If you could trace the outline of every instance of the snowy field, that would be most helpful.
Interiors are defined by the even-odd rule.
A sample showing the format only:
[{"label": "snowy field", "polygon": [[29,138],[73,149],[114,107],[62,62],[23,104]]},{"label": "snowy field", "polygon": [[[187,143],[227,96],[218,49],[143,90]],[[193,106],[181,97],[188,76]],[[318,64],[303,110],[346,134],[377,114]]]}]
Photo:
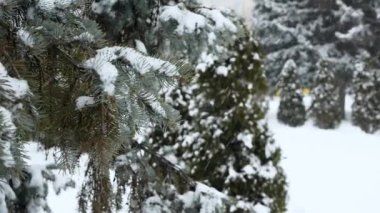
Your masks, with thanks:
[{"label": "snowy field", "polygon": [[[76,188],[68,188],[64,191],[62,191],[57,195],[54,190],[55,186],[51,183],[49,185],[49,194],[47,200],[52,211],[52,213],[76,213],[78,204],[77,197],[82,182],[84,182],[84,177],[86,165],[86,157],[82,157],[80,161],[80,167],[75,171],[76,175],[74,176],[64,172],[60,171],[55,172],[60,179],[64,180],[70,178],[76,182]],[[42,166],[54,162],[53,151],[47,153],[41,152],[39,148],[36,143],[32,143],[24,148],[31,154],[27,154],[32,157],[29,161],[30,164],[38,165]]]},{"label": "snowy field", "polygon": [[[282,148],[284,158],[282,163],[288,177],[289,185],[289,213],[380,213],[379,201],[380,193],[380,134],[370,135],[366,134],[346,121],[336,130],[321,130],[314,127],[310,120],[305,126],[298,128],[291,128],[278,123],[276,119],[276,113],[279,102],[277,98],[270,102],[270,110],[268,116],[269,125],[274,134],[276,140]],[[76,196],[81,185],[77,183],[77,188],[64,191],[58,197],[54,193],[54,186],[50,184],[50,194],[48,200],[54,213],[75,213],[77,206]],[[28,148],[29,152],[34,153],[31,162],[35,164],[46,164],[45,155],[39,151],[35,144],[30,144]],[[79,183],[83,181],[85,162],[84,157],[81,162],[82,168],[77,170],[78,175],[72,178]],[[350,108],[352,99],[348,98],[347,112]],[[51,152],[47,159],[52,159]],[[68,176],[61,173],[61,177]]]},{"label": "snowy field", "polygon": [[[270,127],[274,134],[275,139],[279,143],[283,150],[283,160],[282,164],[288,177],[289,185],[289,213],[380,213],[380,207],[379,203],[380,191],[380,134],[371,135],[363,133],[360,129],[351,125],[348,121],[344,121],[337,130],[321,130],[314,127],[310,120],[303,127],[295,128],[290,128],[279,123],[276,119],[276,113],[279,101],[276,99],[270,103],[270,111],[268,117]],[[349,112],[351,107],[352,99],[348,98],[346,107],[346,111]],[[304,102],[311,102],[307,100]]]}]

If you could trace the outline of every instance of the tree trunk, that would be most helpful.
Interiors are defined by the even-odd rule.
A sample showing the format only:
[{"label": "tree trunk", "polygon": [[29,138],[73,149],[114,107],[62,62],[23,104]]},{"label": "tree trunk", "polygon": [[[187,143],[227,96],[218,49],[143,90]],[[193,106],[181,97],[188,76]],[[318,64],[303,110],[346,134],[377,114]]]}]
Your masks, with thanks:
[{"label": "tree trunk", "polygon": [[345,120],[346,115],[345,117],[345,104],[346,90],[347,84],[345,82],[341,82],[339,85],[338,89],[339,101],[339,105],[341,116],[342,121],[344,118]]},{"label": "tree trunk", "polygon": [[345,106],[346,94],[346,90],[349,84],[352,80],[352,72],[350,72],[346,70],[342,70],[336,74],[336,82],[338,91],[338,97],[339,101],[338,106],[340,108],[341,118],[342,120],[346,118],[345,113]]},{"label": "tree trunk", "polygon": [[336,78],[336,84],[338,91],[338,97],[339,101],[338,106],[340,109],[341,117],[340,117],[342,120],[346,118],[345,114],[345,110],[346,92],[347,88],[350,84],[352,81],[353,75],[353,71],[346,68],[338,68],[338,69],[335,76]]}]

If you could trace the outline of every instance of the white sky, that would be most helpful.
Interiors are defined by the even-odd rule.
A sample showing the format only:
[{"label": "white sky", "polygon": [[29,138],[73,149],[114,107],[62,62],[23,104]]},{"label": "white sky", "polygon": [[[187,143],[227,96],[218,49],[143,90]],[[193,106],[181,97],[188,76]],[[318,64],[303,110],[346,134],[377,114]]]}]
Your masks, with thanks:
[{"label": "white sky", "polygon": [[253,7],[253,4],[254,0],[200,0],[200,2],[202,2],[207,5],[219,8],[221,7],[225,7],[230,8],[234,10],[240,15],[241,15],[248,21],[250,21]]}]

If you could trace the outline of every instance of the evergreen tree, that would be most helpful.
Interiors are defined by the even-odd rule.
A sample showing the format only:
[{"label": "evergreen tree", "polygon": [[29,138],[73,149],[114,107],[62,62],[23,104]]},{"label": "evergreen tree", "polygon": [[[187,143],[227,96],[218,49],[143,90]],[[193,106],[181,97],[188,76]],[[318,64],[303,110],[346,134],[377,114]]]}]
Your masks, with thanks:
[{"label": "evergreen tree", "polygon": [[16,78],[10,77],[6,68],[0,62],[0,151],[1,155],[0,172],[1,187],[0,194],[0,212],[13,212],[17,213],[28,212],[36,212],[49,211],[49,206],[46,199],[48,194],[47,185],[48,180],[55,183],[56,187],[56,193],[67,187],[72,187],[76,184],[71,180],[65,180],[54,174],[52,171],[58,169],[57,165],[39,166],[41,165],[28,165],[25,161],[25,156],[23,146],[29,138],[34,129],[33,124],[35,113],[34,109],[30,102],[31,94],[27,82]]},{"label": "evergreen tree", "polygon": [[[134,145],[131,138],[141,129],[157,123],[170,127],[174,126],[179,118],[177,112],[164,102],[160,95],[161,90],[174,86],[182,71],[189,70],[187,66],[162,60],[148,56],[144,42],[147,35],[157,38],[155,24],[143,18],[156,9],[147,3],[156,1],[67,1],[46,0],[34,1],[16,0],[0,0],[0,60],[11,70],[9,75],[26,80],[26,82],[9,77],[1,81],[1,86],[6,92],[2,93],[2,120],[1,125],[4,159],[10,160],[1,166],[2,182],[6,193],[1,193],[1,212],[31,212],[50,211],[46,202],[47,190],[46,180],[58,180],[50,169],[74,169],[78,164],[79,157],[86,153],[89,157],[86,178],[79,196],[79,212],[110,212],[115,208],[121,208],[126,201],[121,199],[129,186],[134,193],[129,202],[132,210],[140,211],[142,207],[132,204],[142,195],[139,186],[141,177],[150,172],[149,167],[140,162],[141,147]],[[21,140],[37,139],[45,148],[54,147],[60,151],[61,155],[56,164],[45,168],[35,168],[23,162]],[[133,17],[115,25],[109,25],[108,17],[116,18],[114,9],[125,10],[123,15]],[[109,171],[116,167],[117,192],[113,191]],[[123,27],[147,34],[132,35],[123,31]],[[22,98],[29,97],[29,93],[35,95],[27,100],[27,104],[23,105]],[[25,87],[27,80],[31,93],[20,90]],[[127,46],[134,44],[137,50]],[[136,8],[145,12],[139,14]],[[8,81],[16,87],[8,86]],[[171,28],[177,25],[167,25]],[[15,163],[9,163],[11,158]]]},{"label": "evergreen tree", "polygon": [[[138,156],[133,159],[128,155],[120,155],[117,159],[129,159],[122,163],[118,162],[117,169],[117,177],[120,185],[124,185],[131,179],[125,178],[125,173],[137,172],[139,175],[132,181],[135,189],[133,192],[134,202],[130,204],[132,210],[137,211],[142,208],[146,210],[159,208],[160,211],[183,212],[194,211],[199,212],[222,211],[222,202],[226,200],[226,196],[223,194],[207,187],[188,178],[178,167],[176,163],[168,160],[160,156],[162,152],[154,153],[147,142],[141,139],[139,143],[135,143],[133,148],[144,149],[144,155]],[[237,35],[239,26],[234,24],[236,18],[229,13],[210,8],[204,7],[194,1],[183,1],[177,4],[161,2],[160,13],[157,18],[157,25],[153,31],[153,38],[141,36],[138,38],[145,43],[148,51],[152,51],[155,54],[162,55],[173,60],[183,59],[191,64],[196,65],[201,58],[207,59],[212,54],[222,57],[225,53],[225,42],[232,37]],[[136,162],[136,165],[143,165],[144,169],[140,169],[137,171],[131,171],[130,162]],[[185,86],[181,84],[180,89],[168,88],[163,89],[162,94],[167,94],[167,91],[184,91]],[[149,165],[154,165],[156,170],[147,172],[145,168]],[[180,103],[166,99],[171,105],[175,106]],[[120,197],[125,189],[121,188],[117,196]],[[186,79],[181,78],[181,81],[185,84]],[[174,187],[173,184],[177,186],[181,187]]]},{"label": "evergreen tree", "polygon": [[[167,99],[174,102],[184,118],[176,131],[163,132],[156,129],[150,136],[153,146],[169,159],[173,159],[179,165],[189,171],[191,177],[195,180],[203,182],[211,186],[233,198],[231,203],[225,212],[253,212],[257,206],[262,205],[274,212],[284,212],[286,207],[286,184],[285,177],[279,163],[281,157],[280,150],[276,147],[267,127],[263,121],[265,114],[262,101],[267,88],[265,78],[263,74],[257,44],[247,30],[244,30],[245,36],[235,40],[228,50],[229,57],[224,60],[219,58],[204,61],[198,66],[195,83],[186,89],[169,91]],[[204,209],[205,203],[199,208]]]},{"label": "evergreen tree", "polygon": [[356,70],[354,74],[353,85],[354,83],[354,102],[352,106],[352,120],[353,124],[360,127],[364,131],[368,133],[372,133],[379,129],[379,119],[376,117],[379,112],[379,107],[375,105],[377,102],[377,97],[379,92],[376,89],[376,78],[375,73],[370,70],[362,63],[359,62],[355,64]]},{"label": "evergreen tree", "polygon": [[16,194],[12,188],[12,182],[16,182],[20,183],[23,173],[23,171],[26,166],[23,156],[22,130],[21,130],[23,123],[17,123],[20,122],[16,118],[25,113],[25,107],[23,110],[23,105],[28,97],[29,89],[27,84],[25,81],[10,77],[4,66],[0,63],[0,121],[0,159],[0,177],[1,181],[0,200],[0,212],[8,212],[7,206],[16,205],[17,199]]},{"label": "evergreen tree", "polygon": [[[18,212],[26,206],[34,206],[26,212],[49,211],[46,201],[46,181],[41,181],[35,186],[35,175],[50,180],[54,179],[49,171],[54,168],[74,170],[81,155],[87,154],[89,158],[86,174],[86,180],[82,185],[79,197],[79,212],[110,212],[116,209],[122,209],[126,202],[131,212],[148,212],[165,205],[157,196],[151,196],[150,192],[164,194],[167,202],[172,201],[168,208],[162,210],[173,212],[202,210],[207,213],[216,208],[221,209],[221,201],[226,199],[225,195],[213,189],[189,179],[176,165],[154,152],[145,144],[134,142],[133,138],[142,130],[156,124],[167,127],[173,128],[179,118],[178,113],[162,99],[161,94],[175,86],[178,80],[186,80],[187,76],[181,74],[191,69],[180,61],[182,59],[195,65],[205,52],[222,53],[225,48],[221,44],[239,31],[234,22],[231,14],[202,6],[195,1],[137,0],[61,1],[53,0],[28,1],[24,0],[2,0],[0,4],[0,42],[1,60],[11,69],[12,75],[27,80],[30,90],[34,95],[28,106],[36,111],[29,110],[36,119],[29,122],[23,116],[21,124],[30,124],[37,127],[30,131],[33,139],[37,140],[46,148],[56,148],[62,153],[57,164],[43,170],[28,170],[28,165],[22,166],[20,173],[27,174],[17,182],[16,176],[4,177],[6,181],[10,181],[8,195],[4,196],[8,210]],[[170,185],[158,178],[165,173],[172,173],[186,181],[185,187],[194,188],[193,192],[188,192],[180,197]],[[171,59],[173,63],[148,56],[148,53]],[[152,166],[163,166],[162,173],[155,173]],[[115,168],[115,182],[111,182],[110,173]],[[194,201],[188,207],[183,204],[190,199]],[[16,204],[7,201],[16,198]],[[123,199],[130,190],[128,200]],[[27,135],[21,128],[20,133]]]},{"label": "evergreen tree", "polygon": [[350,73],[354,71],[350,67],[350,60],[356,57],[375,53],[371,44],[375,41],[372,35],[378,22],[374,16],[376,16],[376,8],[379,8],[379,4],[374,1],[368,0],[361,1],[335,0],[326,0],[322,1],[312,0],[292,0],[288,1],[276,0],[258,0],[255,7],[254,20],[255,31],[261,42],[268,57],[266,62],[268,75],[271,79],[269,80],[276,82],[276,76],[281,72],[282,66],[288,59],[293,59],[298,65],[305,83],[311,83],[313,74],[317,69],[316,63],[322,58],[339,61],[336,65],[343,66],[342,69],[346,69]]},{"label": "evergreen tree", "polygon": [[[266,74],[270,85],[274,86],[277,82],[284,64],[287,60],[292,59],[298,65],[302,79],[301,80],[305,85],[310,82],[310,73],[314,73],[316,69],[315,65],[319,58],[319,55],[316,48],[313,47],[308,40],[307,36],[309,32],[307,27],[304,26],[310,19],[306,19],[306,14],[299,14],[299,9],[301,9],[301,5],[304,5],[307,0],[303,1],[258,0],[255,5],[254,12],[253,26],[254,32],[263,48],[264,53],[267,55],[264,61]],[[299,28],[298,29],[297,26],[303,26]]]},{"label": "evergreen tree", "polygon": [[293,127],[300,126],[304,124],[306,120],[306,110],[303,101],[302,89],[299,80],[297,72],[297,66],[293,60],[288,60],[285,64],[281,74],[280,80],[278,86],[281,92],[281,99],[277,115],[278,120],[288,125]]},{"label": "evergreen tree", "polygon": [[354,102],[352,106],[352,120],[353,124],[359,126],[363,129],[369,129],[364,127],[368,124],[369,118],[367,118],[368,114],[365,108],[367,104],[366,100],[368,96],[374,89],[374,75],[369,70],[368,72],[363,62],[362,64],[359,62],[355,64],[355,68],[356,68],[354,73],[353,84]]},{"label": "evergreen tree", "polygon": [[340,109],[338,106],[339,101],[337,91],[335,84],[334,73],[332,70],[331,62],[324,60],[320,62],[318,71],[316,74],[314,81],[314,86],[311,93],[312,100],[312,104],[310,108],[311,112],[311,115],[314,119],[315,125],[323,129],[332,129],[337,127],[341,120],[341,115]]},{"label": "evergreen tree", "polygon": [[371,55],[377,58],[377,68],[379,65],[378,60],[379,50],[372,45],[378,41],[378,31],[380,24],[377,13],[380,5],[377,1],[367,0],[360,1],[340,0],[291,0],[287,1],[279,0],[258,0],[255,5],[254,20],[254,31],[262,45],[264,50],[267,55],[265,62],[266,73],[272,86],[276,84],[283,65],[288,59],[293,59],[297,64],[300,72],[301,82],[307,86],[312,86],[312,78],[318,70],[317,62],[322,59],[326,59],[333,61],[339,95],[339,106],[341,109],[341,117],[344,118],[343,110],[345,105],[346,89],[350,84],[354,70],[351,61],[357,58],[364,58]]},{"label": "evergreen tree", "polygon": [[[182,63],[181,59],[195,66],[199,60],[208,61],[206,70],[215,65],[214,60],[218,58],[221,64],[227,65],[223,58],[229,54],[225,42],[237,38],[241,27],[235,24],[236,20],[231,14],[202,6],[195,1],[137,0],[62,1],[56,0],[29,1],[25,0],[1,0],[0,5],[0,60],[9,70],[9,82],[15,82],[14,78],[26,80],[31,92],[10,100],[4,98],[1,126],[3,144],[0,148],[7,155],[7,144],[11,141],[11,153],[17,164],[1,166],[0,172],[5,193],[0,196],[2,212],[28,212],[49,211],[46,186],[48,180],[55,181],[59,180],[50,170],[55,169],[68,169],[72,171],[78,164],[78,159],[86,153],[88,157],[86,179],[81,188],[78,205],[79,212],[111,212],[116,209],[121,210],[126,203],[132,212],[147,212],[159,209],[168,212],[190,211],[211,212],[216,209],[223,211],[222,200],[228,200],[226,195],[214,189],[190,179],[179,169],[178,165],[161,156],[164,152],[155,153],[144,143],[133,142],[133,138],[144,129],[156,124],[172,130],[179,118],[178,113],[160,96],[167,91],[174,91],[178,80],[186,81],[190,67]],[[246,115],[255,117],[251,123],[247,117],[246,131],[254,131],[251,148],[238,145],[242,150],[239,156],[230,155],[230,159],[239,157],[249,152],[243,162],[235,168],[250,180],[258,180],[256,188],[249,190],[255,194],[238,195],[232,180],[224,193],[235,196],[241,202],[266,204],[276,211],[282,211],[285,207],[285,181],[282,171],[278,166],[280,155],[264,125],[259,121],[263,116],[261,103],[252,104],[253,112]],[[19,142],[33,138],[46,148],[57,148],[61,154],[55,165],[40,169],[23,163],[22,147]],[[234,99],[241,109],[237,111],[238,115],[245,115],[244,106],[260,96],[248,95],[250,98]],[[186,182],[182,189],[164,181],[159,177],[169,177],[164,173],[173,173],[174,179]],[[247,60],[257,52],[257,45],[251,40],[246,55],[240,55],[237,59]],[[257,67],[244,66],[230,60],[231,70],[256,69]],[[148,56],[150,54],[170,58],[171,62]],[[263,87],[264,81],[257,84],[247,84],[250,88]],[[16,94],[20,94],[18,89],[25,84],[19,81],[14,89]],[[115,169],[115,183],[110,180],[110,172]],[[217,72],[223,76],[227,68],[220,67]],[[248,165],[248,161],[254,161],[243,171],[241,166]],[[241,128],[240,137],[244,136],[245,129]],[[182,196],[175,191],[187,191]],[[2,88],[10,89],[1,81]],[[73,184],[70,180],[63,188]],[[129,190],[128,200],[123,199]],[[258,76],[262,79],[262,73],[255,72]],[[153,170],[159,166],[164,170]],[[156,194],[165,195],[163,199]],[[161,146],[160,151],[167,147]],[[241,83],[246,83],[243,77]]]},{"label": "evergreen tree", "polygon": [[379,130],[380,128],[380,84],[380,74],[379,70],[375,70],[375,79],[374,77],[375,85],[375,91],[371,98],[370,97],[368,105],[372,115],[371,116],[372,119],[371,122],[373,126],[373,129],[369,132],[372,133],[373,133]]}]

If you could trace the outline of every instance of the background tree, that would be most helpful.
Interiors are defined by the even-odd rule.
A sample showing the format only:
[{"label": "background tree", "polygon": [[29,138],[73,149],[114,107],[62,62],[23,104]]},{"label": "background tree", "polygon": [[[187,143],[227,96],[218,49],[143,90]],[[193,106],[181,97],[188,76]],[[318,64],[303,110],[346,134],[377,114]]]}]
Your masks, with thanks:
[{"label": "background tree", "polygon": [[362,62],[357,62],[355,65],[356,71],[355,69],[353,82],[354,86],[353,88],[354,96],[354,102],[352,105],[352,120],[353,124],[358,126],[366,132],[373,132],[373,126],[371,115],[369,111],[369,100],[372,95],[376,93],[375,88],[375,77],[374,73],[369,70],[367,66]]},{"label": "background tree", "polygon": [[378,67],[378,57],[379,51],[373,48],[373,43],[377,40],[376,36],[379,29],[379,20],[376,18],[379,5],[376,1],[367,0],[363,1],[337,0],[326,0],[322,1],[314,0],[292,0],[288,1],[276,0],[257,0],[254,12],[254,28],[255,33],[262,45],[265,53],[267,56],[265,62],[265,71],[272,86],[276,84],[283,65],[288,59],[293,59],[298,66],[300,72],[301,82],[307,86],[311,86],[313,81],[313,76],[318,71],[317,62],[322,59],[327,59],[334,62],[334,67],[339,94],[339,106],[341,109],[341,117],[344,118],[344,111],[346,88],[350,86],[354,69],[353,69],[351,61],[357,58],[365,58],[369,55],[375,55]]},{"label": "background tree", "polygon": [[280,82],[279,80],[278,88],[281,92],[281,99],[277,115],[278,120],[288,125],[293,127],[300,126],[304,124],[306,120],[306,110],[303,101],[302,88],[300,84],[298,75],[297,70],[297,66],[293,60],[288,60],[285,64],[283,69],[281,73]]},{"label": "background tree", "polygon": [[184,118],[177,131],[162,132],[156,129],[150,136],[153,146],[167,157],[175,162],[189,172],[190,176],[195,180],[203,182],[232,197],[233,204],[226,211],[234,212],[245,211],[252,211],[259,205],[264,205],[273,212],[283,212],[286,207],[286,185],[285,177],[279,163],[281,157],[280,150],[275,145],[266,125],[263,121],[265,114],[262,101],[267,89],[266,80],[263,74],[257,43],[246,29],[245,37],[239,38],[229,48],[229,57],[223,60],[206,61],[198,66],[195,83],[186,90],[173,90],[167,98],[175,103]]},{"label": "background tree", "polygon": [[253,12],[254,16],[253,28],[266,56],[264,61],[265,72],[268,78],[270,85],[273,86],[277,83],[283,66],[288,59],[294,60],[296,64],[298,64],[302,79],[303,84],[310,82],[310,76],[306,74],[315,72],[316,68],[314,65],[318,60],[319,56],[317,50],[311,45],[306,36],[308,35],[305,27],[296,28],[297,25],[302,26],[301,20],[305,20],[306,23],[305,14],[301,19],[301,14],[299,14],[298,10],[305,1],[288,1],[270,0],[268,1],[261,0],[257,1]]},{"label": "background tree", "polygon": [[319,67],[320,67],[315,77],[314,82],[314,87],[311,92],[312,102],[310,109],[311,115],[314,119],[315,125],[323,129],[332,129],[337,127],[341,120],[339,104],[339,100],[337,92],[337,88],[335,85],[335,79],[334,73],[331,62],[325,61],[325,60],[320,62]]},{"label": "background tree", "polygon": [[[209,59],[213,57],[222,57],[226,54],[225,49],[228,44],[228,40],[239,35],[239,26],[234,23],[237,18],[226,12],[204,7],[194,1],[185,1],[177,4],[173,2],[169,3],[162,1],[160,7],[160,12],[157,17],[157,25],[153,28],[152,33],[153,37],[145,37],[140,35],[139,39],[145,44],[146,49],[150,52],[167,57],[174,61],[181,59],[187,61],[192,65],[197,66],[200,59]],[[136,211],[142,206],[146,209],[155,208],[160,205],[162,211],[168,211],[179,212],[184,209],[182,197],[191,197],[185,201],[194,200],[194,204],[186,207],[185,211],[203,211],[208,212],[215,208],[220,209],[221,205],[220,202],[225,196],[221,196],[221,193],[209,189],[205,190],[205,186],[187,179],[181,172],[178,173],[179,167],[166,159],[161,157],[150,150],[149,145],[147,141],[139,140],[137,147],[144,147],[145,153],[150,156],[142,155],[137,157],[139,165],[154,165],[160,169],[156,169],[156,176],[141,170],[137,171],[142,173],[136,181]],[[120,178],[120,182],[128,182],[129,178],[124,178],[126,172],[125,169],[130,167],[128,161],[121,164],[118,168],[117,174]],[[165,88],[162,94],[167,94],[167,91],[182,91],[183,94],[187,93],[186,79],[181,78],[182,81],[180,89],[175,89]],[[166,100],[174,106],[181,104],[180,99],[178,102],[167,99]],[[181,187],[173,190],[172,183],[180,183]],[[111,13],[106,16],[115,19]],[[160,177],[158,178],[146,178],[144,177]],[[121,8],[115,8],[112,10],[118,10]],[[186,194],[179,196],[180,194],[186,192]],[[124,159],[125,155],[119,156]],[[146,162],[147,158],[151,162]],[[139,14],[138,9],[135,13]]]},{"label": "background tree", "polygon": [[378,91],[376,91],[376,87],[377,81],[376,73],[367,66],[362,62],[357,62],[355,65],[356,70],[354,74],[354,79],[353,81],[354,85],[353,89],[354,95],[354,102],[352,106],[352,120],[353,124],[358,126],[364,131],[368,133],[373,133],[378,130],[379,126],[379,120],[377,116],[379,112],[379,108],[376,104],[378,103]]},{"label": "background tree", "polygon": [[373,95],[373,97],[369,99],[369,106],[372,113],[372,119],[374,119],[370,122],[373,123],[373,128],[371,132],[372,134],[380,129],[380,106],[379,108],[380,100],[380,74],[379,70],[375,70],[375,91],[376,91]]}]

